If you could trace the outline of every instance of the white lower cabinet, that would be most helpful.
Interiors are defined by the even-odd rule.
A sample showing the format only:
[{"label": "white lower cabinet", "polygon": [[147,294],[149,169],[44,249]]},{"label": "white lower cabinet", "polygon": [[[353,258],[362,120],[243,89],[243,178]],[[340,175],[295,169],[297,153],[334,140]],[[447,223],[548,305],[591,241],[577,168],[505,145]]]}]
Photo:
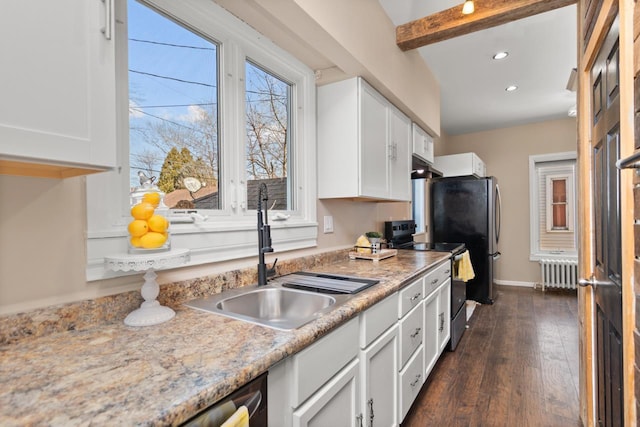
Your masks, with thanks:
[{"label": "white lower cabinet", "polygon": [[268,409],[269,425],[282,427],[303,426],[359,426],[359,418],[356,424],[356,416],[360,417],[359,382],[359,318],[356,317],[298,353],[280,362],[269,370],[268,383]]},{"label": "white lower cabinet", "polygon": [[355,359],[324,386],[310,397],[304,404],[294,411],[292,417],[293,427],[316,427],[339,426],[349,426],[360,427],[362,414],[359,403],[359,360]]},{"label": "white lower cabinet", "polygon": [[438,302],[439,292],[435,291],[424,300],[424,320],[425,324],[424,345],[424,356],[425,374],[428,375],[434,366],[439,356],[439,338],[438,329],[434,326],[439,324],[439,311]]},{"label": "white lower cabinet", "polygon": [[428,376],[442,352],[443,352],[450,338],[450,324],[451,282],[450,277],[443,282],[439,284],[435,290],[428,294],[424,302],[424,328],[425,332],[424,341],[424,357],[425,375]]},{"label": "white lower cabinet", "polygon": [[420,347],[423,341],[423,317],[422,300],[420,304],[411,311],[403,318],[399,320],[400,330],[400,358],[401,366],[404,366],[408,360],[418,347]]},{"label": "white lower cabinet", "polygon": [[397,406],[397,381],[398,361],[397,349],[398,343],[398,325],[394,325],[372,344],[360,353],[362,393],[361,404],[361,412],[364,414],[364,426],[380,426],[389,427],[398,425]]},{"label": "white lower cabinet", "polygon": [[448,263],[443,263],[416,279],[412,283],[369,308],[308,347],[269,369],[268,390],[269,425],[285,427],[318,426],[390,427],[400,425],[450,337],[450,283]]},{"label": "white lower cabinet", "polygon": [[423,349],[419,348],[413,355],[404,368],[399,372],[399,399],[400,419],[403,420],[421,389],[422,386],[425,380],[425,376],[423,372]]},{"label": "white lower cabinet", "polygon": [[439,353],[441,353],[445,348],[450,338],[450,323],[451,301],[451,280],[446,281],[440,289],[438,299],[439,312],[438,315],[438,331]]}]

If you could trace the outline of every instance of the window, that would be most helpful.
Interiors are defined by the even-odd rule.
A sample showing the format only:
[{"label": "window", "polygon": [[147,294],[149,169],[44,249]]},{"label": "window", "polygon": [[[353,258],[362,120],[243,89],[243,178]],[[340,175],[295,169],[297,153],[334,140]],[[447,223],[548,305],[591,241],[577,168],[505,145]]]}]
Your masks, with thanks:
[{"label": "window", "polygon": [[573,257],[577,255],[577,237],[574,231],[575,215],[575,175],[576,153],[558,153],[545,155],[530,156],[530,202],[531,218],[530,222],[531,260],[538,260],[543,257],[566,256]]},{"label": "window", "polygon": [[546,200],[545,202],[547,210],[545,220],[547,232],[567,232],[573,230],[573,217],[572,206],[569,205],[570,195],[573,193],[572,176],[568,175],[546,175]]},{"label": "window", "polygon": [[129,221],[129,191],[140,184],[140,174],[154,177],[165,194],[165,202],[172,210],[171,238],[173,247],[191,248],[192,265],[240,258],[257,256],[256,208],[258,184],[267,183],[274,250],[279,251],[316,246],[315,83],[313,71],[209,0],[191,0],[176,2],[169,0],[115,0],[116,26],[116,60],[119,114],[118,135],[119,171],[87,177],[88,231],[88,281],[112,277],[103,267],[104,255],[126,251],[126,225]]},{"label": "window", "polygon": [[220,209],[218,194],[219,187],[218,82],[218,44],[149,8],[135,1],[129,0],[128,5],[128,63],[129,95],[129,170],[131,189],[139,185],[139,173],[156,178],[155,184],[166,194],[165,202],[169,208],[199,208]]}]

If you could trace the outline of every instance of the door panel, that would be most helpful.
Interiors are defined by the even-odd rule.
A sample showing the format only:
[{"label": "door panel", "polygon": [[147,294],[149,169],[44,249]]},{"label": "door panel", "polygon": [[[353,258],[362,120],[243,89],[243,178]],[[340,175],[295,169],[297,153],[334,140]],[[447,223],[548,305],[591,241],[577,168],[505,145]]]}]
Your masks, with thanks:
[{"label": "door panel", "polygon": [[620,174],[615,165],[620,153],[620,139],[619,135],[620,121],[618,47],[618,20],[616,20],[609,31],[591,71],[592,103],[593,178],[594,252],[594,268],[592,282],[596,284],[595,289],[597,401],[597,419],[600,426],[623,426],[622,307],[621,268],[620,195]]}]

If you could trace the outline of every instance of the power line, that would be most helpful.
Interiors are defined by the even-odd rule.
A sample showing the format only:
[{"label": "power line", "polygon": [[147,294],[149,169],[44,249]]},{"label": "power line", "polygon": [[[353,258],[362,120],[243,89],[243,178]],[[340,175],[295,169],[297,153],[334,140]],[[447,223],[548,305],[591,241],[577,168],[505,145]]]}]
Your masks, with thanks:
[{"label": "power line", "polygon": [[136,108],[176,108],[180,107],[201,106],[209,106],[218,104],[214,102],[213,102],[211,103],[199,103],[183,104],[179,104],[157,105],[150,105],[146,106],[136,105],[135,109]]},{"label": "power line", "polygon": [[168,46],[172,47],[185,48],[199,50],[204,50],[215,51],[218,49],[214,48],[200,47],[196,46],[182,45],[167,43],[141,39],[129,38],[129,41],[152,44]]},{"label": "power line", "polygon": [[154,115],[134,107],[130,107],[130,109],[138,112],[145,115],[152,117],[156,119],[182,127],[186,129],[194,131],[202,134],[207,136],[210,134],[197,128],[195,128],[173,121]]},{"label": "power line", "polygon": [[164,76],[146,72],[144,72],[136,70],[128,69],[129,72],[138,74],[145,75],[162,79],[165,79],[189,84],[200,85],[207,87],[216,88],[216,86],[210,84],[199,82],[180,79],[172,77]]}]

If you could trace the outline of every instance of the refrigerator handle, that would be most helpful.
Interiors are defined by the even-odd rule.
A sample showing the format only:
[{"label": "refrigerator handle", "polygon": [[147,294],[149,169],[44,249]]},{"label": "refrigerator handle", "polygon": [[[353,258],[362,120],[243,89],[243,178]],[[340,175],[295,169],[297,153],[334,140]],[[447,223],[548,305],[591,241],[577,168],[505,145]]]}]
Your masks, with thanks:
[{"label": "refrigerator handle", "polygon": [[501,222],[501,198],[500,193],[499,186],[500,185],[496,184],[495,193],[496,191],[495,204],[496,204],[495,208],[494,223],[496,238],[496,243],[499,242]]}]

